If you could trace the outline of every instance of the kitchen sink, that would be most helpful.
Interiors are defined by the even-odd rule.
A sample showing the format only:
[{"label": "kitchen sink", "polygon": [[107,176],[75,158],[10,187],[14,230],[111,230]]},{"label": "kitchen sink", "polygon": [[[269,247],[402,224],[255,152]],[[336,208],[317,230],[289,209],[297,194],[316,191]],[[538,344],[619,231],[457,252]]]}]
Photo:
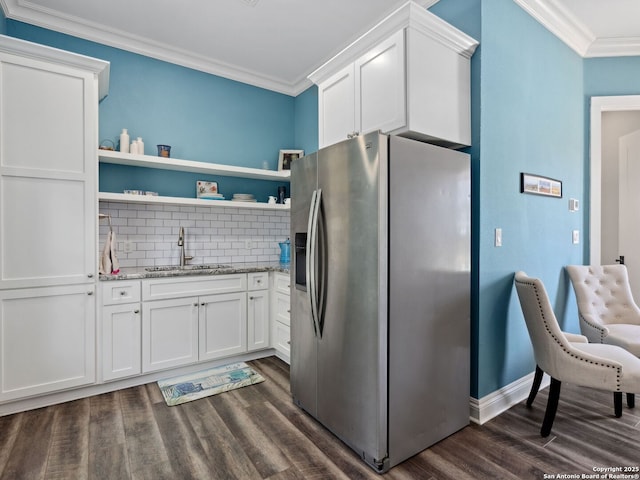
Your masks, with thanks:
[{"label": "kitchen sink", "polygon": [[230,268],[230,265],[218,264],[202,264],[198,265],[186,265],[182,266],[174,265],[157,266],[151,267],[146,267],[145,270],[149,272],[176,271],[208,270],[213,270],[226,268]]}]

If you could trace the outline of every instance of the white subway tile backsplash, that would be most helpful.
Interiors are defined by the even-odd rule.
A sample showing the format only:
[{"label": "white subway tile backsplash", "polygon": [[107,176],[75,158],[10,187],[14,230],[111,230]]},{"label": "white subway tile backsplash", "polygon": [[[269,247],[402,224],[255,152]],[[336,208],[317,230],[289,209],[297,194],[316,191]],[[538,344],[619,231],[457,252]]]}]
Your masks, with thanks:
[{"label": "white subway tile backsplash", "polygon": [[[280,254],[278,243],[289,237],[289,211],[278,212],[232,207],[199,207],[155,204],[151,205],[100,201],[99,212],[111,215],[111,223],[116,236],[118,257],[121,267],[140,267],[158,265],[177,264],[179,260],[178,233],[180,226],[184,227],[186,254],[194,257],[192,264],[214,263],[278,261]],[[105,221],[101,221],[99,228],[99,252],[101,252],[109,230]],[[131,242],[132,252],[124,252],[124,241]],[[248,240],[252,248],[246,248]]]}]

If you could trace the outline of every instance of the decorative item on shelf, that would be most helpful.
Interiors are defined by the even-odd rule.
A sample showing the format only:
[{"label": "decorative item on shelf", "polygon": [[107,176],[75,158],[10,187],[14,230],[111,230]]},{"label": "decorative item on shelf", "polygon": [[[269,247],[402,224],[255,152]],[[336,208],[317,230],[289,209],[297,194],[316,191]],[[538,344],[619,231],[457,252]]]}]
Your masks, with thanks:
[{"label": "decorative item on shelf", "polygon": [[287,195],[286,196],[287,191],[286,186],[279,186],[277,190],[278,194],[277,195],[277,199],[278,197],[277,203],[282,204],[284,204],[284,201]]},{"label": "decorative item on shelf", "polygon": [[115,144],[112,140],[108,139],[105,139],[100,141],[99,149],[102,150],[114,151],[115,149]]},{"label": "decorative item on shelf", "polygon": [[235,193],[237,194],[233,194],[233,196],[232,201],[243,202],[257,202],[254,195],[253,194]]},{"label": "decorative item on shelf", "polygon": [[304,156],[304,150],[280,150],[279,155],[278,170],[281,171],[286,170],[290,170],[290,166],[292,161],[300,158]]},{"label": "decorative item on shelf", "polygon": [[207,181],[196,181],[196,196],[198,199],[219,200],[223,200],[226,198],[218,192],[218,186],[217,182]]},{"label": "decorative item on shelf", "polygon": [[274,196],[268,196],[268,204],[276,204],[277,198]]},{"label": "decorative item on shelf", "polygon": [[140,136],[137,139],[132,141],[130,145],[130,152],[128,153],[134,154],[138,154],[143,155],[144,153],[144,144]]},{"label": "decorative item on shelf", "polygon": [[291,203],[291,198],[285,198],[284,200],[284,204],[286,205],[290,205]]},{"label": "decorative item on shelf", "polygon": [[146,191],[143,193],[147,196],[158,196],[158,192],[150,191]]},{"label": "decorative item on shelf", "polygon": [[159,157],[170,158],[170,154],[171,146],[169,145],[157,145],[158,151],[158,155]]},{"label": "decorative item on shelf", "polygon": [[120,141],[119,146],[120,152],[125,153],[129,153],[130,139],[128,132],[126,128],[123,128],[122,132],[120,135]]},{"label": "decorative item on shelf", "polygon": [[145,191],[141,190],[136,190],[130,189],[128,190],[124,190],[125,195],[126,194],[133,195],[145,195]]}]

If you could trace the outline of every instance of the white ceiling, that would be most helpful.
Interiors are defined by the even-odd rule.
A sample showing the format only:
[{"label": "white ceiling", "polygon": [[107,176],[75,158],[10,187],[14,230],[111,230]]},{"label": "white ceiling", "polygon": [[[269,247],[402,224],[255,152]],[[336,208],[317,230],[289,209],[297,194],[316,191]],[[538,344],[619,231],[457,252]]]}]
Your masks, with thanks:
[{"label": "white ceiling", "polygon": [[[248,0],[92,0],[0,0],[6,17],[75,36],[295,96],[309,86],[306,76],[406,2],[406,0]],[[582,56],[640,55],[640,0],[513,0]],[[427,8],[439,0],[415,0],[422,6]]]}]

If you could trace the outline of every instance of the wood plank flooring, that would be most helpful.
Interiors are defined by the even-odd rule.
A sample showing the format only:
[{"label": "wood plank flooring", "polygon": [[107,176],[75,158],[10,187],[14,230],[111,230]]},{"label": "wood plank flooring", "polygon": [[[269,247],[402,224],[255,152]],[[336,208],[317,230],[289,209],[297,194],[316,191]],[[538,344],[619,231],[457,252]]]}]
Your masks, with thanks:
[{"label": "wood plank flooring", "polygon": [[[113,480],[136,479],[242,479],[296,480],[305,479],[372,479],[381,478],[330,433],[292,404],[289,393],[289,370],[287,365],[274,357],[249,362],[267,378],[264,383],[173,407],[167,407],[155,383],[0,418],[0,480],[80,479]],[[594,474],[593,467],[638,467],[640,463],[640,407],[633,409],[624,408],[623,416],[617,420],[613,415],[613,398],[609,393],[563,384],[558,414],[551,435],[544,440],[539,433],[547,397],[546,390],[540,392],[531,410],[522,403],[482,426],[471,425],[394,468],[382,477],[390,480],[543,479],[545,475],[571,475]]]}]

